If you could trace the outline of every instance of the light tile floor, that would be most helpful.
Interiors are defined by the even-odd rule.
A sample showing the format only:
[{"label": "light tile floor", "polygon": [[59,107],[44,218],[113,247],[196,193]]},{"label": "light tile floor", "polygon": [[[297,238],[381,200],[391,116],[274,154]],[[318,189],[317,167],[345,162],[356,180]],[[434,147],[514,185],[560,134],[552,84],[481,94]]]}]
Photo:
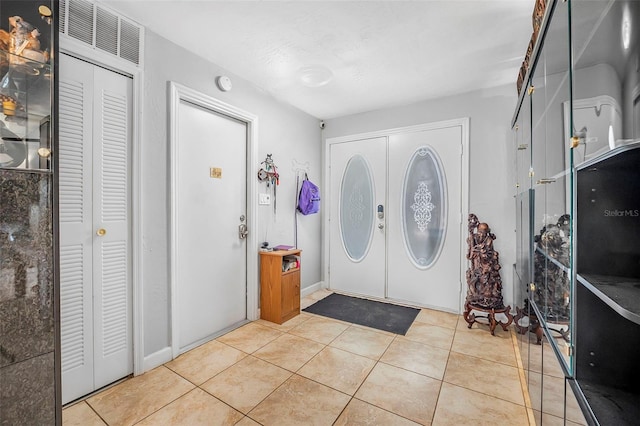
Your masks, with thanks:
[{"label": "light tile floor", "polygon": [[[258,320],[224,335],[140,376],[129,379],[62,410],[64,425],[275,425],[440,425],[491,424],[528,425],[535,416],[522,389],[521,380],[525,377],[517,361],[515,332],[496,329],[495,336],[491,336],[487,326],[475,325],[469,329],[461,316],[423,309],[405,337],[303,312],[283,325]],[[301,300],[303,308],[328,295],[329,291],[321,290]]]}]

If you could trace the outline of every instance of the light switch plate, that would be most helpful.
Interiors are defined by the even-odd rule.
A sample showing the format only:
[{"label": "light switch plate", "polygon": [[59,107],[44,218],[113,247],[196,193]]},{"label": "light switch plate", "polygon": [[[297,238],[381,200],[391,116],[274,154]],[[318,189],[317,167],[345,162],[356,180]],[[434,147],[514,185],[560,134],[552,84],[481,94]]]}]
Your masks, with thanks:
[{"label": "light switch plate", "polygon": [[259,204],[262,205],[269,205],[270,203],[270,194],[266,193],[260,193],[259,196]]}]

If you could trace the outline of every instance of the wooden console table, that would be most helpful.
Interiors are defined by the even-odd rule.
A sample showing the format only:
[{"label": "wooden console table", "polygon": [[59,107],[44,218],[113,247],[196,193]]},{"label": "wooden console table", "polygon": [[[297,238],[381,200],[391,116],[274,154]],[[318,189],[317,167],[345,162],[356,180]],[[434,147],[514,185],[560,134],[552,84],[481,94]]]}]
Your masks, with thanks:
[{"label": "wooden console table", "polygon": [[261,319],[280,324],[296,316],[300,313],[300,267],[295,268],[283,271],[284,256],[300,256],[301,250],[295,249],[293,250],[285,250],[266,252],[260,252],[260,287],[261,291],[260,298],[260,315]]}]

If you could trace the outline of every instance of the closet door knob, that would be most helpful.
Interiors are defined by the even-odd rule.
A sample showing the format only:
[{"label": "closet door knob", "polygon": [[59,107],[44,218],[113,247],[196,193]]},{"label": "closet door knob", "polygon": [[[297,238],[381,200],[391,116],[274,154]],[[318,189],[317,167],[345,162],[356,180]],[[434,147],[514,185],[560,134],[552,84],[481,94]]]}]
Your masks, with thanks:
[{"label": "closet door knob", "polygon": [[101,228],[96,231],[96,234],[101,237],[105,235],[106,235],[106,230],[103,228]]}]

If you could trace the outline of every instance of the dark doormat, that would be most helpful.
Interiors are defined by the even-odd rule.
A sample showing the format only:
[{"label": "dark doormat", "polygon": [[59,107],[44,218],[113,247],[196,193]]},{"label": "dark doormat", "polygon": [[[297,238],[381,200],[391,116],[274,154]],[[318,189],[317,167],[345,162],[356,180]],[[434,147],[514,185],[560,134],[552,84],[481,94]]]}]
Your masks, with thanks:
[{"label": "dark doormat", "polygon": [[325,298],[302,310],[303,311],[327,317],[357,324],[402,335],[405,335],[407,331],[420,311],[419,309],[402,306],[332,293]]}]

